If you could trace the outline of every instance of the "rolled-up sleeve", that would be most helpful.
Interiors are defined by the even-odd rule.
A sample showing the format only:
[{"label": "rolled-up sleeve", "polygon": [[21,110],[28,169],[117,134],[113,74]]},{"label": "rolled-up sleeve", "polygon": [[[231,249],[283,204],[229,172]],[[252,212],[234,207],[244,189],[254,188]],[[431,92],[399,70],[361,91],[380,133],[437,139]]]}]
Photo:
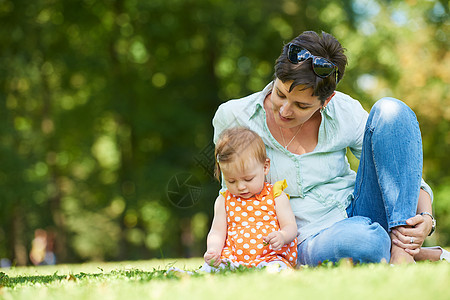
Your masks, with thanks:
[{"label": "rolled-up sleeve", "polygon": [[213,118],[212,123],[214,130],[213,142],[216,143],[220,135],[225,129],[241,125],[241,123],[235,113],[236,109],[235,107],[236,101],[230,101],[220,105],[217,110]]},{"label": "rolled-up sleeve", "polygon": [[421,189],[422,189],[430,195],[431,201],[432,203],[434,198],[433,192],[430,186],[425,182],[423,178],[422,177],[421,184]]},{"label": "rolled-up sleeve", "polygon": [[215,145],[221,132],[225,129],[225,125],[223,104],[221,105],[220,105],[215,114],[213,118],[212,123],[214,130],[214,132],[213,141]]},{"label": "rolled-up sleeve", "polygon": [[363,140],[365,131],[366,124],[368,117],[368,113],[363,108],[359,102],[355,102],[355,104],[353,107],[354,110],[351,115],[354,117],[354,122],[355,126],[353,129],[354,135],[353,133],[354,139],[349,146],[350,150],[355,156],[359,161],[362,151]]}]

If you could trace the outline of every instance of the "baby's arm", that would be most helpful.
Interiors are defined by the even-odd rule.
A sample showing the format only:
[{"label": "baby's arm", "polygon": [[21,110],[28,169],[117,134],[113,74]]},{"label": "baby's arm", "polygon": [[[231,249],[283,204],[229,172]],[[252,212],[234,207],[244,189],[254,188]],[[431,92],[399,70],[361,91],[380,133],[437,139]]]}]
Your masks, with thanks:
[{"label": "baby's arm", "polygon": [[277,218],[280,226],[280,230],[272,232],[264,239],[267,243],[271,244],[273,250],[277,251],[281,249],[284,245],[289,243],[293,241],[297,235],[297,226],[295,221],[295,217],[293,213],[290,205],[288,196],[282,191],[281,195],[275,198],[275,206]]},{"label": "baby's arm", "polygon": [[219,195],[215,201],[214,210],[214,216],[210,231],[207,238],[207,250],[204,256],[205,262],[209,265],[213,265],[214,267],[218,267],[222,261],[220,259],[226,236],[227,232],[226,214],[225,207],[225,200],[223,196]]}]

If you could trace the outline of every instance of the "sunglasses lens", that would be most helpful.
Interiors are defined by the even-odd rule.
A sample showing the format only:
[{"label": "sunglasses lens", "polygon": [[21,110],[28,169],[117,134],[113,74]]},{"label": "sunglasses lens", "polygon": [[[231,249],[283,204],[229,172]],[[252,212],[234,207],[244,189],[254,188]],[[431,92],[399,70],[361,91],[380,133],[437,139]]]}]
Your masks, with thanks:
[{"label": "sunglasses lens", "polygon": [[333,63],[326,59],[322,57],[318,57],[313,55],[307,50],[299,46],[290,43],[288,50],[287,58],[292,64],[297,64],[306,60],[313,57],[312,61],[313,71],[318,77],[325,78],[332,74],[336,70],[336,83],[337,81],[337,75],[338,69]]},{"label": "sunglasses lens", "polygon": [[288,60],[292,63],[297,64],[298,62],[298,53],[301,49],[297,46],[292,44],[289,45],[288,54]]},{"label": "sunglasses lens", "polygon": [[330,75],[335,69],[335,65],[323,58],[317,57],[315,57],[313,63],[313,69],[317,76],[318,75],[320,77],[326,77]]},{"label": "sunglasses lens", "polygon": [[293,63],[296,64],[301,62],[311,57],[311,54],[306,50],[296,45],[292,44],[289,45],[288,54],[288,60]]}]

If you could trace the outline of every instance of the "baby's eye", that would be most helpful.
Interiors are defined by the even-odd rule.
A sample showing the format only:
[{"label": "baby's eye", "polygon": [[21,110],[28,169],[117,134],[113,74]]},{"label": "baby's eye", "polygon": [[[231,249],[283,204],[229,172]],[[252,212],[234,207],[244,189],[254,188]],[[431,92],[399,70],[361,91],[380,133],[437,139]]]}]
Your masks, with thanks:
[{"label": "baby's eye", "polygon": [[249,182],[253,180],[255,178],[253,177],[252,178],[248,178],[244,180],[247,182]]},{"label": "baby's eye", "polygon": [[232,184],[236,181],[233,180],[227,180],[228,183]]}]

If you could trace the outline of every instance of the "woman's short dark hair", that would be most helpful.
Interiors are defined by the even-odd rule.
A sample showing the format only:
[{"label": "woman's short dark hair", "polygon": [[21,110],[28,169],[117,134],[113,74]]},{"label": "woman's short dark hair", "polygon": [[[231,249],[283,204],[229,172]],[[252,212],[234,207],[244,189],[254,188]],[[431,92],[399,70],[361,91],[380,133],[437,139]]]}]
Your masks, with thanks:
[{"label": "woman's short dark hair", "polygon": [[281,80],[282,82],[293,81],[290,87],[289,93],[297,86],[302,85],[304,89],[313,88],[313,96],[318,96],[319,100],[324,103],[326,99],[330,97],[336,88],[336,77],[334,73],[326,78],[322,78],[315,75],[312,68],[311,58],[299,64],[294,64],[289,61],[287,56],[289,44],[292,43],[301,47],[309,51],[313,55],[322,57],[327,59],[334,63],[338,68],[338,81],[340,81],[344,74],[347,62],[347,58],[344,53],[344,49],[337,39],[330,34],[323,32],[320,35],[313,31],[305,31],[289,43],[284,46],[281,54],[276,61],[275,66],[275,77]]}]

